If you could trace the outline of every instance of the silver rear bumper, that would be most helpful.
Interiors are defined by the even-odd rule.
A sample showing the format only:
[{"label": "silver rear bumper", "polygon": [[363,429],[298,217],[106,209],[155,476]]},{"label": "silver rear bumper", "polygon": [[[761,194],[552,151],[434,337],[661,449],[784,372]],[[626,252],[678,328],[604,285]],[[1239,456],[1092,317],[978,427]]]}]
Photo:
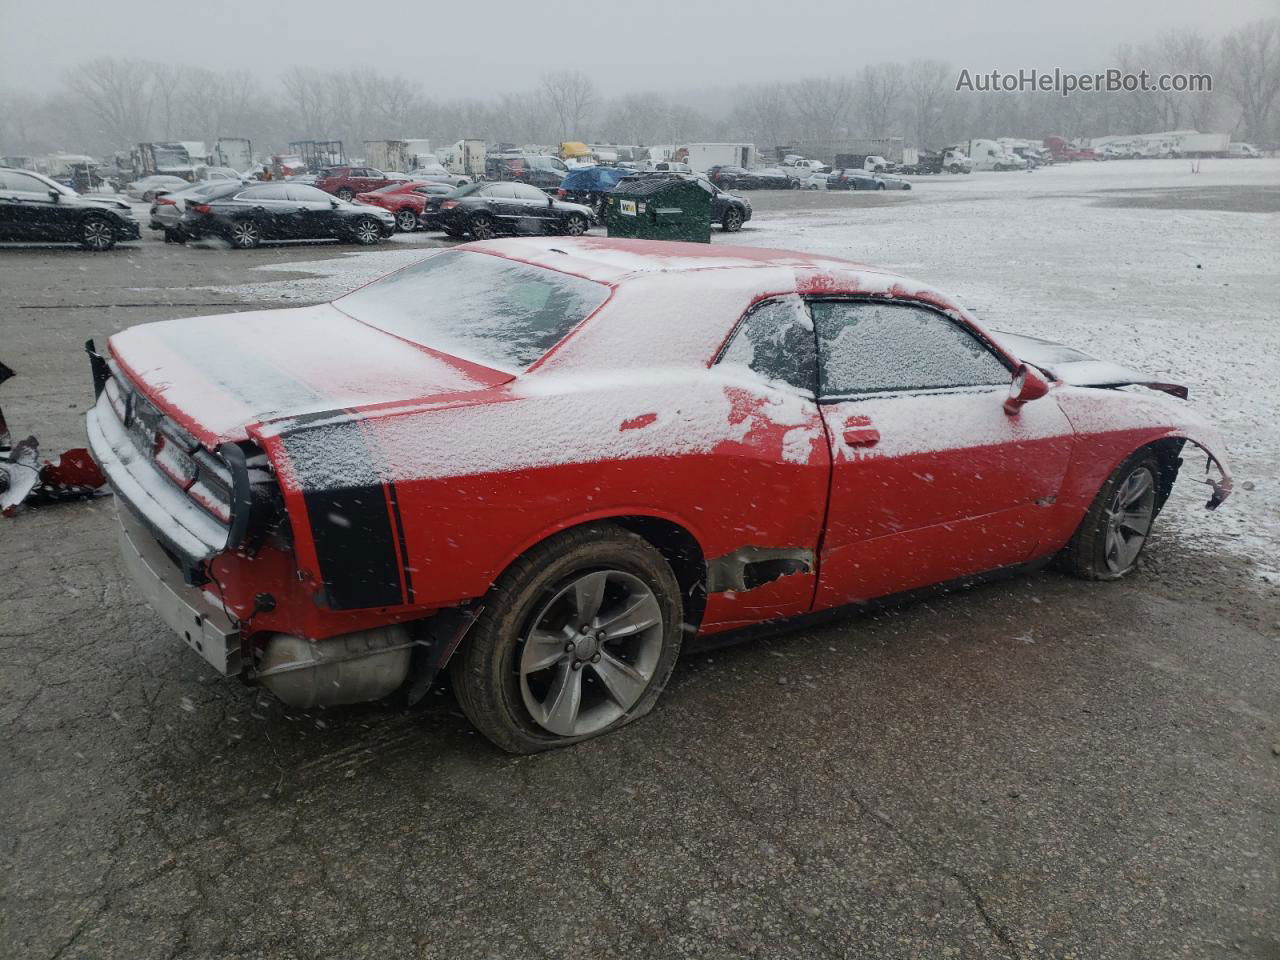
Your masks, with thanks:
[{"label": "silver rear bumper", "polygon": [[224,676],[234,676],[240,673],[240,637],[238,628],[220,606],[212,604],[199,588],[186,584],[181,571],[126,505],[119,503],[117,512],[119,524],[119,544],[123,562],[143,599],[178,636]]}]

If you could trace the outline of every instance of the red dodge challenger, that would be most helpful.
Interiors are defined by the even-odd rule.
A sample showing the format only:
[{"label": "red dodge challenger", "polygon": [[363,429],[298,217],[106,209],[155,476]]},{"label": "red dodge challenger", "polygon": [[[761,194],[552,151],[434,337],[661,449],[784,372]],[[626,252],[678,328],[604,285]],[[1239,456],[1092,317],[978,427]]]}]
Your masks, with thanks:
[{"label": "red dodge challenger", "polygon": [[468,244],[438,253],[326,305],[145,324],[112,336],[104,356],[89,347],[98,399],[86,422],[93,452],[118,495],[121,550],[141,593],[176,634],[222,673],[265,686],[290,705],[315,706],[421,694],[447,665],[461,706],[476,727],[505,750],[530,753],[619,728],[654,707],[685,640],[749,625],[863,605],[896,594],[1052,561],[1084,579],[1117,579],[1132,570],[1190,443],[1207,453],[1213,508],[1231,489],[1216,431],[1182,402],[1187,391],[1042,340],[988,333],[944,294],[883,271],[838,259],[759,249],[590,238],[531,238]]},{"label": "red dodge challenger", "polygon": [[453,192],[454,188],[446,183],[419,181],[407,181],[386,186],[372,192],[358,194],[355,198],[357,202],[381,207],[395,214],[397,231],[411,232],[417,229],[428,198],[436,196],[445,196]]}]

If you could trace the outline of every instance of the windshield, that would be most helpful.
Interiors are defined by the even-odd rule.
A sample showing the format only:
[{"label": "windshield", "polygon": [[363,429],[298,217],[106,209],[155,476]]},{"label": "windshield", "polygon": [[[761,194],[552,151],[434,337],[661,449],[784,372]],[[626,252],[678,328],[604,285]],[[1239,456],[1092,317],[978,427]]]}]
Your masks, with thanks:
[{"label": "windshield", "polygon": [[364,287],[335,302],[349,316],[413,342],[515,374],[528,368],[609,297],[609,287],[589,280],[487,254],[449,250]]}]

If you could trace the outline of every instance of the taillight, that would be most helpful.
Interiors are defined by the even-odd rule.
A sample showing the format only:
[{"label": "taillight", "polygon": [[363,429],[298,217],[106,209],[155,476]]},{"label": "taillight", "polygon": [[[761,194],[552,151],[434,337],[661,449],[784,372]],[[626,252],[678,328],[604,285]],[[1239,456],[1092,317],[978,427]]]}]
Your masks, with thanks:
[{"label": "taillight", "polygon": [[164,196],[156,196],[155,201],[156,205],[176,205],[176,201]]},{"label": "taillight", "polygon": [[458,200],[445,200],[441,205],[441,209],[452,209],[458,206]]},{"label": "taillight", "polygon": [[563,188],[557,188],[557,197],[561,199],[565,198],[567,195],[567,191]]},{"label": "taillight", "polygon": [[194,204],[189,208],[203,215],[207,215],[211,213],[211,206],[207,204]]}]

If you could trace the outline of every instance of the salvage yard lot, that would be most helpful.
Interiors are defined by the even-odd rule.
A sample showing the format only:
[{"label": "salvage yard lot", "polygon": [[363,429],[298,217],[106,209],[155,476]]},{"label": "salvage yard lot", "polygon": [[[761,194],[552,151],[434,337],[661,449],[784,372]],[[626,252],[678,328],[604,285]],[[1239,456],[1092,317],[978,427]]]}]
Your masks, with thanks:
[{"label": "salvage yard lot", "polygon": [[[818,629],[810,628],[685,657],[652,716],[607,738],[528,759],[500,755],[468,727],[445,689],[409,712],[378,706],[303,713],[214,677],[138,603],[116,565],[110,499],[32,511],[1,523],[0,670],[0,957],[828,957],[1277,957],[1280,949],[1280,433],[1274,391],[1280,375],[1280,161],[1239,161],[1125,161],[1004,174],[919,178],[910,193],[751,193],[756,216],[732,242],[850,256],[906,273],[955,294],[993,328],[1050,337],[1190,387],[1192,401],[1220,426],[1234,457],[1236,492],[1218,514],[1206,515],[1190,462],[1137,575],[1118,584],[1089,584],[1045,572]],[[80,444],[91,387],[81,343],[140,321],[327,300],[445,241],[417,233],[366,253],[346,247],[278,247],[242,252],[141,242],[98,256],[65,249],[0,249],[0,359],[20,375],[0,389],[0,402],[15,434],[37,433],[47,453]]]}]

